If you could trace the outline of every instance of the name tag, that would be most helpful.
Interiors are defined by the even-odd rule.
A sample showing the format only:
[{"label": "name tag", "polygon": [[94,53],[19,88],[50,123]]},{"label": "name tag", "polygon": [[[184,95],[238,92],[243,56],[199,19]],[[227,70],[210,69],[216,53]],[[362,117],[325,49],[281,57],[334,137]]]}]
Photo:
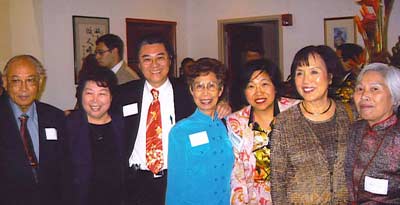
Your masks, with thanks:
[{"label": "name tag", "polygon": [[55,140],[59,139],[57,137],[57,130],[54,128],[45,128],[46,139],[49,140]]},{"label": "name tag", "polygon": [[131,104],[123,106],[123,116],[125,117],[137,114],[138,112],[138,107],[137,103],[132,103],[134,104]]},{"label": "name tag", "polygon": [[209,143],[209,141],[208,136],[206,131],[201,131],[203,132],[200,132],[189,135],[190,142],[192,147],[194,147],[205,144]]},{"label": "name tag", "polygon": [[371,192],[371,193],[383,195],[387,195],[388,189],[388,180],[384,179],[379,179],[367,176],[365,178],[364,187],[365,191]]}]

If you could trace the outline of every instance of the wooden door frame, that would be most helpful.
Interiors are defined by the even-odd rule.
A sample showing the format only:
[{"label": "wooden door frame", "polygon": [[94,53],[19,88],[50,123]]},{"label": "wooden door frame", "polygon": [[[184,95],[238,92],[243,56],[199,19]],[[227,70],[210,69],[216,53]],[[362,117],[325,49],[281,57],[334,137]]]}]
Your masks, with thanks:
[{"label": "wooden door frame", "polygon": [[283,76],[284,71],[283,64],[283,58],[284,60],[283,51],[283,38],[282,19],[281,15],[271,15],[269,16],[245,17],[245,18],[224,19],[220,20],[217,21],[218,25],[218,57],[221,62],[225,63],[225,57],[226,59],[225,52],[226,38],[224,34],[225,32],[225,27],[223,27],[227,24],[246,23],[262,22],[267,21],[278,21],[278,25],[279,25],[278,29],[279,41],[278,43],[279,47],[279,67]]},{"label": "wooden door frame", "polygon": [[[177,22],[171,21],[156,20],[146,19],[130,18],[126,18],[125,21],[126,26],[128,26],[128,23],[137,23],[153,25],[168,25],[172,26],[172,41],[171,45],[174,53],[172,54],[173,56],[173,60],[171,68],[174,69],[173,74],[174,76],[178,76],[179,70],[178,72],[177,65],[177,58],[176,60],[177,55],[176,36],[176,30]],[[128,29],[126,29],[126,42],[128,42]]]}]

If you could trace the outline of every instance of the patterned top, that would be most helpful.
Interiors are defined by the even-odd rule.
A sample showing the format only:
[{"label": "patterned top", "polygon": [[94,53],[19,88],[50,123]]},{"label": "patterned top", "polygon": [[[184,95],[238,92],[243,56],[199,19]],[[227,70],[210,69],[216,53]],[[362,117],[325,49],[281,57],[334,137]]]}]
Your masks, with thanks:
[{"label": "patterned top", "polygon": [[[259,127],[257,123],[253,121],[251,106],[248,106],[228,116],[227,121],[228,133],[234,148],[235,160],[234,166],[231,177],[231,204],[252,204],[269,205],[271,204],[270,187],[270,136],[272,128],[265,130]],[[284,111],[291,106],[296,104],[300,101],[286,98],[281,98],[278,104],[280,111]]]},{"label": "patterned top", "polygon": [[307,120],[302,114],[299,106],[294,106],[277,116],[271,139],[271,193],[274,204],[346,204],[348,196],[344,172],[344,161],[347,143],[348,131],[350,127],[350,116],[346,111],[344,106],[341,102],[336,102],[336,108],[334,120],[334,125],[337,133],[334,141],[337,147],[337,151],[334,156],[335,160],[332,168],[330,170],[328,159],[326,153],[323,148],[323,143],[329,143],[326,141],[320,141],[319,136],[321,131],[317,133],[314,132]]},{"label": "patterned top", "polygon": [[345,165],[346,175],[350,196],[350,200],[358,204],[400,204],[400,123],[394,114],[391,117],[371,127],[368,124],[366,120],[357,121],[353,126],[349,140]]},{"label": "patterned top", "polygon": [[254,134],[254,138],[253,151],[256,161],[256,164],[253,177],[255,182],[258,182],[263,183],[270,180],[270,147],[271,149],[270,140],[270,136],[272,129],[273,124],[273,120],[267,130],[262,129],[259,125],[258,123],[253,121],[253,117],[250,117],[249,126],[252,130]]}]

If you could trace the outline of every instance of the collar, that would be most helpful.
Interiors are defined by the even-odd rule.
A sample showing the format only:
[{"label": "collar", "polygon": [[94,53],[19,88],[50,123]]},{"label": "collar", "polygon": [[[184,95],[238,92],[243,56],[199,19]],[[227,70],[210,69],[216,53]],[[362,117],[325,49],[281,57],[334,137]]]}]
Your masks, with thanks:
[{"label": "collar", "polygon": [[208,115],[205,114],[198,109],[200,108],[196,108],[195,112],[193,113],[193,117],[194,116],[198,119],[203,121],[214,122],[218,119],[216,111],[214,113],[214,118],[212,118]]},{"label": "collar", "polygon": [[34,119],[32,118],[36,115],[35,114],[36,107],[35,100],[32,104],[28,109],[26,113],[23,113],[18,105],[15,103],[10,99],[9,99],[11,107],[13,111],[14,115],[16,119],[20,119],[18,118],[23,114],[25,114],[29,116],[29,118]]},{"label": "collar", "polygon": [[[156,88],[155,89],[159,91],[161,93],[165,93],[166,90],[173,87],[172,86],[172,85],[169,79],[167,77],[167,79],[160,87]],[[154,88],[146,79],[145,84],[145,90],[146,88],[149,93],[153,88]]]},{"label": "collar", "polygon": [[116,74],[122,66],[123,62],[123,60],[121,60],[121,61],[112,67],[111,70]]},{"label": "collar", "polygon": [[350,71],[344,76],[343,81],[343,82],[347,80],[351,74],[353,72]]},{"label": "collar", "polygon": [[[260,127],[258,123],[254,121],[254,111],[253,107],[250,106],[250,112],[248,124],[249,127],[252,128],[253,131],[261,131],[267,133],[267,131],[266,131]],[[274,117],[270,124],[271,129],[271,131],[275,123],[275,115]]]},{"label": "collar", "polygon": [[396,124],[398,120],[396,114],[392,114],[391,116],[382,121],[375,124],[370,127],[369,126],[369,131],[376,132],[381,131],[387,129],[391,127],[395,124]]}]

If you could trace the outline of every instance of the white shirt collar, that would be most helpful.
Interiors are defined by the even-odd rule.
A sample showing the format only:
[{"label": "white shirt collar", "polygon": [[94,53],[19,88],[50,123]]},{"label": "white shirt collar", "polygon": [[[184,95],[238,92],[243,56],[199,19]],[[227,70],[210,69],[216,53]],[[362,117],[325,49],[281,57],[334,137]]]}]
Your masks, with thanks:
[{"label": "white shirt collar", "polygon": [[110,69],[116,74],[122,66],[123,62],[123,60],[120,61],[120,62]]},{"label": "white shirt collar", "polygon": [[[164,91],[169,88],[173,86],[172,85],[168,78],[167,79],[160,87],[156,88],[155,89],[159,91],[161,92],[159,93],[164,93],[162,92],[166,93]],[[148,91],[150,94],[151,89],[155,88],[146,80],[145,83],[145,87]]]}]

